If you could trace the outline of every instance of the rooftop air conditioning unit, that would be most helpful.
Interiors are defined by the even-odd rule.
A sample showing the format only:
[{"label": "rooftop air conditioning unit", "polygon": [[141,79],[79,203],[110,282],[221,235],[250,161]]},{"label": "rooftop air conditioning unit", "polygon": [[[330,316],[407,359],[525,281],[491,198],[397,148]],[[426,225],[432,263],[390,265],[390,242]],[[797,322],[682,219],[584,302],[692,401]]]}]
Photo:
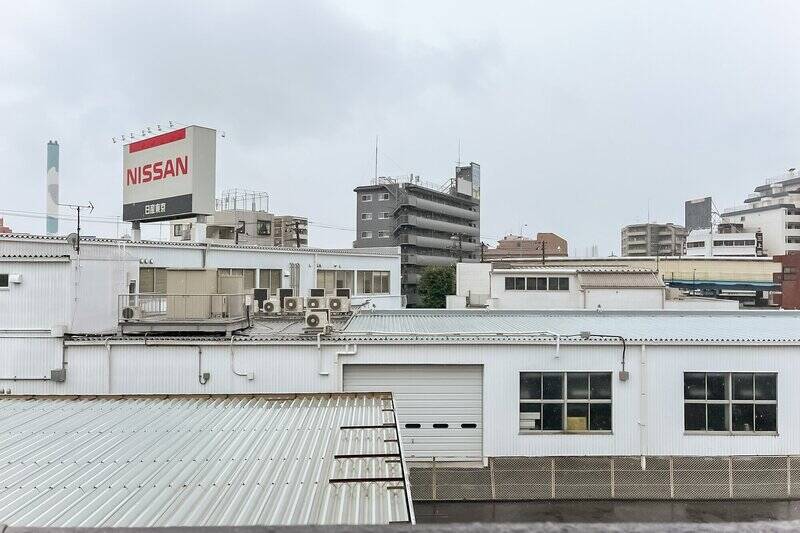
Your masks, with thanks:
[{"label": "rooftop air conditioning unit", "polygon": [[351,298],[351,289],[349,288],[337,288],[335,292],[335,297],[347,298],[347,299]]},{"label": "rooftop air conditioning unit", "polygon": [[325,289],[323,288],[311,288],[310,291],[310,296],[313,297],[324,297],[325,295]]},{"label": "rooftop air conditioning unit", "polygon": [[123,307],[121,315],[122,315],[123,320],[127,321],[132,320],[139,320],[141,317],[141,308],[137,306],[127,306]]},{"label": "rooftop air conditioning unit", "polygon": [[294,313],[301,312],[305,309],[304,303],[304,299],[301,297],[288,297],[284,299],[284,312],[289,313]]},{"label": "rooftop air conditioning unit", "polygon": [[349,298],[341,297],[329,297],[328,300],[328,307],[332,313],[345,313],[350,312],[351,307]]},{"label": "rooftop air conditioning unit", "polygon": [[306,299],[306,308],[311,309],[323,309],[327,307],[326,303],[326,299],[323,295],[322,297],[313,296]]},{"label": "rooftop air conditioning unit", "polygon": [[294,296],[294,290],[291,288],[278,288],[278,299],[282,310],[285,304],[286,299]]},{"label": "rooftop air conditioning unit", "polygon": [[280,313],[281,308],[279,298],[271,297],[264,301],[263,306],[263,310],[265,314],[274,315]]},{"label": "rooftop air conditioning unit", "polygon": [[329,326],[329,319],[328,310],[307,310],[305,316],[305,320],[304,322],[307,329],[323,329]]}]

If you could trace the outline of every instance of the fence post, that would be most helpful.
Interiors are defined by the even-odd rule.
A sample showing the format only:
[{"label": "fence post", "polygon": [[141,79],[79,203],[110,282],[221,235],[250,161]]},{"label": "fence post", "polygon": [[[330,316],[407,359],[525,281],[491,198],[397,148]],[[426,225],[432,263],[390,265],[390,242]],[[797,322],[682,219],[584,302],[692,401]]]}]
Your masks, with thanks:
[{"label": "fence post", "polygon": [[732,456],[728,456],[728,466],[729,488],[729,498],[733,498],[733,481],[732,460]]},{"label": "fence post", "polygon": [[490,478],[491,492],[491,496],[492,500],[496,500],[496,488],[495,484],[494,465],[494,461],[491,456],[489,459]]},{"label": "fence post", "polygon": [[437,488],[436,484],[437,480],[436,469],[436,460],[434,456],[432,459],[432,500],[437,501]]},{"label": "fence post", "polygon": [[791,456],[787,455],[786,459],[787,477],[787,496],[791,496]]},{"label": "fence post", "polygon": [[610,461],[610,466],[611,470],[610,474],[611,488],[611,497],[614,498],[615,496],[615,462],[613,456]]},{"label": "fence post", "polygon": [[670,494],[670,498],[674,500],[674,477],[673,458],[674,457],[670,456],[669,461],[669,472]]}]

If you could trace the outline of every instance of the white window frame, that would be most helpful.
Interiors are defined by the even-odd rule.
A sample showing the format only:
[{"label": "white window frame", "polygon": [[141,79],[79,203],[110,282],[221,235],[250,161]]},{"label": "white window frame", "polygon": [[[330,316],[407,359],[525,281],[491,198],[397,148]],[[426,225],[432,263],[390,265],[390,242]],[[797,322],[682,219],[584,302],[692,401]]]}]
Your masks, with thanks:
[{"label": "white window frame", "polygon": [[362,194],[361,197],[361,201],[363,202],[372,201],[372,194]]},{"label": "white window frame", "polygon": [[370,212],[363,212],[365,213],[361,213],[361,220],[363,221],[367,221],[372,220],[372,213]]},{"label": "white window frame", "polygon": [[381,212],[379,215],[379,219],[381,220],[385,220],[390,218],[390,213],[388,212]]},{"label": "white window frame", "polygon": [[389,193],[381,193],[379,197],[379,201],[385,201],[390,200],[390,196]]},{"label": "white window frame", "polygon": [[378,238],[389,238],[390,236],[388,232],[389,231],[378,231]]},{"label": "white window frame", "polygon": [[369,239],[373,238],[373,232],[371,231],[362,231],[360,237],[362,239]]},{"label": "white window frame", "polygon": [[[356,277],[356,287],[359,294],[379,295],[386,294],[390,294],[391,290],[391,276],[390,271],[380,271],[367,270],[363,271],[358,271]],[[385,276],[386,290],[375,291],[376,279],[380,285],[384,285],[382,280]],[[364,289],[365,282],[367,277],[369,277],[370,285],[370,289],[367,293]]]}]

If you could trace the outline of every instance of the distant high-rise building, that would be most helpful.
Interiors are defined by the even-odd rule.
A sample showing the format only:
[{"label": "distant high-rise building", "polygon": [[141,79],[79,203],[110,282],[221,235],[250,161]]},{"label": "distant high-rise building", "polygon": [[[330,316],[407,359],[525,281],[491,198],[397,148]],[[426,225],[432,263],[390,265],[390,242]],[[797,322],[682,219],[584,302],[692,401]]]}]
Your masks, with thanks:
[{"label": "distant high-rise building", "polygon": [[712,227],[712,197],[706,197],[699,199],[685,201],[685,216],[684,225],[688,233],[689,232],[696,229],[706,229]]},{"label": "distant high-rise building", "polygon": [[356,239],[353,244],[355,248],[372,247],[400,246],[402,250],[401,265],[402,280],[401,289],[409,307],[421,305],[416,287],[426,266],[451,265],[460,262],[476,262],[480,260],[480,167],[476,162],[468,165],[456,167],[455,176],[441,187],[420,183],[419,178],[413,176],[406,182],[388,178],[378,178],[368,185],[356,187]]},{"label": "distant high-rise building", "polygon": [[671,223],[662,224],[656,223],[644,223],[625,226],[621,231],[621,256],[682,256],[688,231],[684,227]]},{"label": "distant high-rise building", "polygon": [[755,187],[754,192],[749,194],[745,200],[745,204],[725,210],[722,214],[723,222],[741,224],[751,232],[760,232],[763,236],[763,253],[770,256],[783,255],[800,251],[800,171],[791,167],[783,175],[776,178],[767,180],[765,184]]}]

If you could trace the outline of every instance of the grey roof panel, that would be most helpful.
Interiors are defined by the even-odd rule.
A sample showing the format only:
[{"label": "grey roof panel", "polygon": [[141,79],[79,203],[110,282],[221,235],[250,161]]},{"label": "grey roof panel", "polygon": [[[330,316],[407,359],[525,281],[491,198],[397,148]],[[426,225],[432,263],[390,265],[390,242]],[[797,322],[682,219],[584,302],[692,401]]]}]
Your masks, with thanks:
[{"label": "grey roof panel", "polygon": [[[390,394],[367,394],[293,395],[98,397],[0,397],[0,516],[5,524],[14,526],[93,527],[217,526],[301,524],[379,524],[414,519],[402,462],[388,462],[385,457],[336,458],[340,455],[399,453],[396,434]],[[390,478],[402,481],[359,481],[358,478]],[[378,426],[351,430],[344,426]]]}]

